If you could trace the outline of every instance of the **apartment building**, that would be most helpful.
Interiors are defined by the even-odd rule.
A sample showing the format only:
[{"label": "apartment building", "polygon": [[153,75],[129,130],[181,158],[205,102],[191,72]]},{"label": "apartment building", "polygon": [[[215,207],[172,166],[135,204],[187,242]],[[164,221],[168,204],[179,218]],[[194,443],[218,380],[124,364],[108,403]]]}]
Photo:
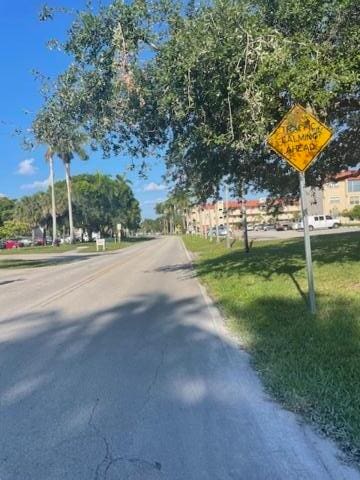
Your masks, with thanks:
[{"label": "apartment building", "polygon": [[[307,189],[307,196],[310,215],[330,215],[340,217],[342,223],[351,223],[350,219],[341,215],[343,211],[350,210],[356,205],[360,205],[360,171],[344,171],[337,175],[335,181],[325,184],[322,189]],[[203,234],[216,225],[226,225],[226,210],[228,210],[228,220],[230,228],[234,231],[241,229],[242,219],[242,211],[244,206],[240,200],[230,200],[227,204],[222,200],[216,202],[197,205],[192,207],[187,216],[188,231]],[[272,222],[276,221],[283,222],[297,220],[301,215],[300,203],[296,201],[289,203],[278,201],[270,209],[266,198],[247,200],[245,204],[248,223],[252,224]]]},{"label": "apartment building", "polygon": [[[360,172],[350,171],[340,173],[336,178],[337,181],[326,184],[323,189],[323,206],[325,214],[329,214],[335,216],[341,216],[341,213],[347,210],[351,210],[356,205],[360,205]],[[345,221],[349,220],[345,218],[341,219]]]},{"label": "apartment building", "polygon": [[241,229],[243,218],[243,209],[246,208],[247,220],[249,224],[254,224],[281,221],[292,221],[300,217],[300,207],[299,202],[295,202],[288,204],[279,201],[269,209],[266,198],[259,199],[247,200],[244,203],[238,200],[231,200],[227,202],[222,200],[212,203],[196,205],[188,212],[187,219],[188,231],[192,233],[206,234],[209,229],[216,226],[225,226],[227,221],[226,216],[228,210],[228,220],[229,226],[233,232]]}]

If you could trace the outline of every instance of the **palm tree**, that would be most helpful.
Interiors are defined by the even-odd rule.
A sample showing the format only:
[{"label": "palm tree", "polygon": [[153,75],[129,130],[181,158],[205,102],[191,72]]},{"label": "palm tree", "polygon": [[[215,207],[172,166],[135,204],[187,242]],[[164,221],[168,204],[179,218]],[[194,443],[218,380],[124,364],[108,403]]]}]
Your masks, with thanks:
[{"label": "palm tree", "polygon": [[73,221],[72,198],[71,173],[70,170],[71,161],[75,155],[83,160],[87,160],[88,156],[83,146],[86,142],[87,138],[82,132],[74,131],[62,140],[60,140],[56,148],[56,153],[63,162],[65,169],[65,175],[67,188],[69,221],[70,239],[70,243],[74,243],[74,228]]},{"label": "palm tree", "polygon": [[57,237],[57,230],[56,207],[55,197],[54,180],[54,168],[53,149],[49,146],[46,151],[45,158],[49,165],[50,174],[49,177],[51,193],[52,211],[52,243],[54,247]]}]

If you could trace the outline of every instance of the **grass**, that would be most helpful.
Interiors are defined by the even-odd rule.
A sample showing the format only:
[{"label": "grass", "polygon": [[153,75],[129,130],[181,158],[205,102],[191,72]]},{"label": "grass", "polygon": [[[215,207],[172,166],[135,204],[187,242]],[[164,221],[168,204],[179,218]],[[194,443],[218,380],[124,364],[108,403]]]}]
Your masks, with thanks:
[{"label": "grass", "polygon": [[356,232],[324,236],[312,237],[315,282],[318,308],[316,316],[309,314],[306,301],[307,288],[303,240],[299,239],[255,244],[250,254],[244,254],[238,241],[229,253],[223,244],[218,245],[201,238],[188,236],[184,238],[187,248],[197,254],[196,271],[227,316],[231,327],[239,336],[245,348],[251,351],[254,363],[267,389],[289,409],[299,413],[316,425],[326,434],[336,440],[345,452],[360,465],[360,234]]},{"label": "grass", "polygon": [[[0,270],[9,269],[32,268],[60,265],[73,262],[77,260],[84,259],[85,257],[81,257],[81,254],[96,253],[96,243],[84,243],[86,244],[63,245],[56,247],[49,246],[41,247],[34,247],[6,250],[0,250],[0,264]],[[119,250],[130,246],[141,241],[150,240],[149,236],[145,238],[139,237],[134,238],[130,238],[120,243],[117,243],[109,241],[106,245],[106,252]],[[48,259],[26,259],[26,254],[64,253],[73,251],[75,255],[61,257],[57,258],[51,257]],[[13,254],[24,255],[25,258],[17,259],[11,258]],[[99,255],[103,253],[100,247]],[[1,258],[2,256],[5,257],[11,257],[9,258]]]},{"label": "grass", "polygon": [[[77,253],[87,253],[96,252],[96,245],[95,241],[90,243],[78,243],[71,245],[65,244],[54,247],[50,245],[46,246],[27,247],[10,249],[4,249],[0,250],[0,256],[30,254],[50,254],[65,253],[69,251],[74,251]],[[112,251],[122,249],[140,241],[148,240],[151,238],[136,237],[132,238],[129,238],[125,241],[116,244],[112,239],[106,241],[106,251]],[[101,252],[102,248],[98,251]]]}]

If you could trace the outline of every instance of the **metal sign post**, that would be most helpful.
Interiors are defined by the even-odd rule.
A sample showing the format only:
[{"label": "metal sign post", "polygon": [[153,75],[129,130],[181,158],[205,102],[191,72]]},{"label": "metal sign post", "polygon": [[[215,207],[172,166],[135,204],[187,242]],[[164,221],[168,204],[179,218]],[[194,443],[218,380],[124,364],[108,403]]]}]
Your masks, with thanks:
[{"label": "metal sign post", "polygon": [[303,222],[304,230],[304,238],[305,250],[306,262],[308,285],[308,294],[310,310],[312,314],[316,314],[316,307],[315,292],[313,270],[312,260],[311,243],[309,230],[308,217],[308,210],[307,199],[305,189],[305,174],[302,172],[299,173],[300,186],[300,190],[301,206]]},{"label": "metal sign post", "polygon": [[304,230],[304,237],[306,261],[308,284],[309,305],[312,315],[316,312],[315,294],[312,261],[311,246],[309,232],[307,199],[305,189],[305,179],[304,172],[309,168],[311,164],[326,146],[332,137],[332,132],[327,126],[322,123],[311,113],[299,105],[294,105],[272,132],[267,139],[268,146],[287,161],[292,167],[299,171],[301,205]]}]

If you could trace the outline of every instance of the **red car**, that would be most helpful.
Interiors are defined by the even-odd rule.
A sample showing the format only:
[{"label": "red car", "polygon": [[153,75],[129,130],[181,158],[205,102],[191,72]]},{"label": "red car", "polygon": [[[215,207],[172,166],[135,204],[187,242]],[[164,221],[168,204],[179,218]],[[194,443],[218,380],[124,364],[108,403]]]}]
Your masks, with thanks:
[{"label": "red car", "polygon": [[24,246],[25,245],[21,242],[17,240],[6,240],[4,243],[4,248],[7,249],[19,248]]}]

